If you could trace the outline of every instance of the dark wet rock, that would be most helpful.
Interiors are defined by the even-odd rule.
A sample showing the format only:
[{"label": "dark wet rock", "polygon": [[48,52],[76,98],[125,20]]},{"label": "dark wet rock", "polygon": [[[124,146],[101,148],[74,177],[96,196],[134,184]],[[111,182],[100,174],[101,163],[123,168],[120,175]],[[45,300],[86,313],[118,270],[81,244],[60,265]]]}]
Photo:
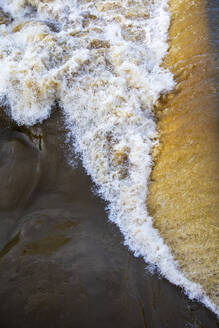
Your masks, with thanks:
[{"label": "dark wet rock", "polygon": [[36,149],[27,137],[21,132],[4,128],[0,133],[0,196],[0,240],[1,250],[4,243],[9,241],[12,232],[16,226],[22,212],[35,189],[38,182],[40,167],[40,157],[38,149]]},{"label": "dark wet rock", "polygon": [[[118,229],[108,221],[104,209],[105,203],[91,192],[92,182],[79,165],[73,169],[67,164],[63,130],[58,111],[44,125],[42,133],[44,146],[40,152],[30,138],[27,143],[28,134],[11,128],[1,136],[1,147],[8,147],[5,157],[5,166],[0,167],[1,178],[8,176],[8,187],[5,201],[8,205],[0,204],[0,232],[4,231],[8,238],[1,238],[0,259],[0,328],[86,328],[90,327],[101,328],[182,328],[186,327],[217,328],[217,318],[201,305],[190,301],[182,294],[181,290],[155,275],[153,276],[146,271],[144,261],[133,256],[123,244],[123,239]],[[32,135],[38,135],[36,131],[32,130]],[[0,192],[5,192],[0,184]],[[16,146],[12,149],[13,141]],[[15,181],[12,186],[10,181]]]},{"label": "dark wet rock", "polygon": [[19,126],[15,129],[18,131],[22,133],[22,137],[25,138],[26,136],[26,140],[30,145],[30,146],[35,148],[40,151],[42,151],[44,146],[43,139],[43,132],[41,127],[38,123],[38,125],[31,127]]}]

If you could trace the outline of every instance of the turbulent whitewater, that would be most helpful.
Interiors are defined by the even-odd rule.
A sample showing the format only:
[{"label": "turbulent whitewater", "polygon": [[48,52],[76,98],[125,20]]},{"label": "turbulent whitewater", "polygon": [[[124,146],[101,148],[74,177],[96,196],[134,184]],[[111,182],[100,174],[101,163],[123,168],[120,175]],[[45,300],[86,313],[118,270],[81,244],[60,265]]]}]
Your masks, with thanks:
[{"label": "turbulent whitewater", "polygon": [[202,290],[201,286],[188,280],[184,274],[180,272],[170,250],[153,226],[153,221],[147,212],[146,203],[148,186],[152,165],[151,149],[158,144],[158,138],[153,108],[161,94],[170,91],[174,86],[174,81],[171,73],[160,66],[168,48],[167,38],[170,19],[167,0],[122,0],[118,1],[30,0],[0,0],[0,5],[8,16],[6,23],[0,26],[0,94],[1,102],[14,120],[19,124],[32,125],[48,118],[52,107],[57,101],[65,117],[66,126],[74,141],[72,146],[80,155],[86,170],[98,187],[99,193],[108,203],[109,219],[118,225],[124,236],[125,244],[134,252],[135,256],[142,256],[152,269],[156,267],[170,282],[183,288],[189,297],[198,299],[215,312],[216,308]]}]

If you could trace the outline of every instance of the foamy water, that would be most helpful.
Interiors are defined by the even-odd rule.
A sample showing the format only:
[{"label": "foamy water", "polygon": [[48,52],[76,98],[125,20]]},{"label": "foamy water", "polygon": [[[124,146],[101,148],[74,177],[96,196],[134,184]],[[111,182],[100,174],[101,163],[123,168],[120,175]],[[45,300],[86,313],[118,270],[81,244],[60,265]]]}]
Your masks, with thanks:
[{"label": "foamy water", "polygon": [[173,77],[169,71],[163,69],[161,65],[168,48],[167,40],[170,17],[166,0],[136,1],[123,0],[117,1],[91,1],[56,0],[48,2],[37,0],[0,0],[0,6],[14,18],[10,24],[0,26],[1,39],[0,46],[0,69],[1,73],[0,96],[14,120],[19,124],[32,125],[49,117],[52,105],[57,101],[64,113],[66,125],[74,141],[73,147],[79,152],[86,170],[98,187],[100,195],[108,202],[109,219],[118,225],[124,236],[125,243],[133,252],[135,256],[142,256],[152,269],[156,266],[161,274],[174,284],[182,287],[191,299],[196,298],[217,314],[217,309],[198,284],[192,282],[181,272],[168,247],[153,226],[153,221],[147,212],[146,201],[152,163],[151,150],[158,142],[153,107],[161,94],[170,91],[174,86]]}]

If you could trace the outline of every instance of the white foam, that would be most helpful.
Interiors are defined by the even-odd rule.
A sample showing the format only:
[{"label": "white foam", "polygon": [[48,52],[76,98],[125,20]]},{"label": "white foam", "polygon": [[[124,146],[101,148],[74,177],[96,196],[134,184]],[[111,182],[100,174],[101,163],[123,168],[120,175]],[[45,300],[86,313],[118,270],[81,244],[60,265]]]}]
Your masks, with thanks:
[{"label": "white foam", "polygon": [[[80,154],[85,168],[96,184],[102,197],[109,202],[109,219],[118,225],[124,236],[125,243],[136,256],[142,256],[146,262],[157,266],[161,274],[174,284],[182,287],[190,298],[199,300],[216,313],[218,311],[199,285],[191,281],[181,272],[169,249],[153,225],[153,221],[147,212],[146,200],[152,164],[151,153],[152,147],[158,142],[155,122],[153,114],[153,107],[161,94],[169,91],[175,86],[171,73],[160,66],[168,47],[167,41],[170,18],[168,10],[167,0],[146,1],[142,0],[134,1],[123,0],[117,1],[83,1],[57,0],[46,3],[36,0],[0,0],[0,5],[14,17],[14,22],[8,27],[4,25],[0,27],[1,39],[0,71],[1,75],[0,94],[2,98],[6,96],[11,107],[11,116],[20,124],[31,125],[48,117],[53,103],[57,99],[65,114],[66,123],[75,141],[75,147]],[[57,24],[62,29],[58,32],[53,32],[50,24]]]}]

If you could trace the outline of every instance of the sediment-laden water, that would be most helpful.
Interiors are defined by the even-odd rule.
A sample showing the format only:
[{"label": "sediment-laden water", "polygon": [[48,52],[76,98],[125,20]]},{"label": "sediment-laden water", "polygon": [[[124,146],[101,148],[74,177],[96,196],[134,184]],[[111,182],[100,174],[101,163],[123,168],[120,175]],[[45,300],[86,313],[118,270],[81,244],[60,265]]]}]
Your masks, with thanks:
[{"label": "sediment-laden water", "polygon": [[[84,167],[96,185],[96,191],[107,203],[108,218],[119,227],[128,248],[138,257],[143,257],[151,272],[157,270],[172,283],[183,288],[190,298],[199,300],[216,313],[217,298],[208,289],[209,276],[199,278],[200,272],[194,270],[192,257],[178,251],[181,246],[178,225],[164,229],[169,221],[176,222],[176,217],[183,216],[178,204],[165,202],[165,208],[173,207],[179,214],[167,217],[155,209],[154,200],[158,206],[161,187],[151,184],[149,203],[149,208],[155,219],[155,226],[146,206],[146,201],[153,162],[152,151],[155,159],[162,154],[157,146],[162,119],[158,131],[153,109],[161,95],[173,90],[175,83],[171,71],[161,65],[168,48],[168,31],[170,20],[170,10],[166,1],[63,1],[1,1],[3,23],[0,27],[1,37],[1,52],[0,56],[1,78],[0,90],[2,105],[5,111],[18,126],[2,130],[2,154],[7,159],[5,163],[7,172],[7,163],[11,157],[10,173],[2,177],[7,190],[3,205],[5,209],[1,236],[4,247],[1,255],[6,257],[5,267],[9,269],[13,255],[22,254],[24,268],[19,273],[28,279],[28,258],[37,272],[40,261],[47,266],[45,256],[50,256],[55,266],[47,269],[65,280],[56,265],[62,263],[67,273],[67,281],[75,278],[72,266],[76,263],[76,283],[71,293],[80,294],[78,304],[65,303],[67,307],[71,305],[81,313],[81,304],[91,296],[92,302],[96,299],[91,288],[92,283],[98,295],[98,303],[104,296],[104,291],[98,292],[98,284],[88,281],[100,276],[105,281],[100,286],[113,294],[116,298],[113,275],[118,276],[116,265],[121,272],[120,251],[115,249],[111,228],[102,227],[103,213],[98,207],[106,208],[106,204],[100,204],[90,196],[88,179],[77,166],[76,151],[80,157]],[[157,306],[159,297],[155,297],[156,301],[147,303],[143,295],[134,297],[140,307],[144,325],[148,323],[152,327],[172,327],[174,323],[158,318],[152,313]],[[214,326],[214,320],[197,309],[198,315],[183,321],[179,310],[174,310],[179,317],[179,326],[205,323]],[[46,123],[55,107],[61,112],[65,138],[68,145],[68,150],[58,150],[63,142],[63,133],[60,129],[60,114],[56,114],[51,126]],[[37,313],[37,297],[35,293],[25,307],[27,313]],[[159,170],[159,159],[151,178],[162,181],[162,174]],[[20,146],[21,162],[28,164],[19,169],[19,158],[12,158]],[[96,249],[102,245],[105,252],[109,246],[108,257],[112,256],[107,267],[104,252]],[[39,297],[41,304],[51,304],[50,292],[46,292],[50,297]],[[107,315],[104,308],[104,320],[116,317],[115,312]],[[215,257],[214,236],[211,236],[213,248],[209,251]],[[134,314],[132,326],[141,327]],[[85,217],[85,228],[81,228],[82,212]],[[114,270],[111,277],[107,275],[105,269],[110,272],[110,265]],[[152,316],[149,320],[145,314],[145,307]],[[18,187],[16,198],[10,191]],[[126,293],[122,282],[121,296]],[[202,260],[201,268],[209,269]],[[98,254],[99,259],[93,261],[94,254]],[[86,250],[93,262],[87,260]],[[99,226],[92,229],[92,221]],[[16,179],[10,178],[16,170]],[[79,200],[84,193],[86,201]],[[8,280],[3,272],[2,281]],[[210,289],[215,290],[214,280]],[[126,255],[121,255],[122,264]],[[129,300],[126,309],[132,306]],[[89,210],[92,218],[89,224]],[[84,265],[92,267],[91,272]],[[135,277],[140,277],[138,269]],[[163,196],[169,193],[164,189]],[[143,279],[138,286],[144,285]],[[181,313],[187,313],[189,307]],[[37,123],[36,128],[29,128]],[[185,168],[190,173],[191,167]],[[63,216],[63,223],[58,220]],[[206,255],[209,250],[203,249]],[[42,278],[46,275],[43,269]],[[95,212],[98,218],[94,220]],[[177,243],[172,237],[176,236]],[[72,242],[72,235],[76,244]]]},{"label": "sediment-laden water", "polygon": [[218,305],[218,253],[219,181],[219,125],[217,104],[216,85],[217,64],[213,59],[216,54],[216,48],[211,47],[205,4],[203,1],[190,2],[188,1],[178,2],[172,1],[171,6],[173,23],[169,31],[170,41],[170,49],[164,65],[169,67],[174,74],[177,85],[173,93],[162,99],[156,110],[159,118],[158,127],[160,131],[160,150],[152,176],[152,180],[148,205],[155,221],[155,225],[167,242],[178,261],[182,271],[187,273],[187,277],[201,284],[212,300]]}]

